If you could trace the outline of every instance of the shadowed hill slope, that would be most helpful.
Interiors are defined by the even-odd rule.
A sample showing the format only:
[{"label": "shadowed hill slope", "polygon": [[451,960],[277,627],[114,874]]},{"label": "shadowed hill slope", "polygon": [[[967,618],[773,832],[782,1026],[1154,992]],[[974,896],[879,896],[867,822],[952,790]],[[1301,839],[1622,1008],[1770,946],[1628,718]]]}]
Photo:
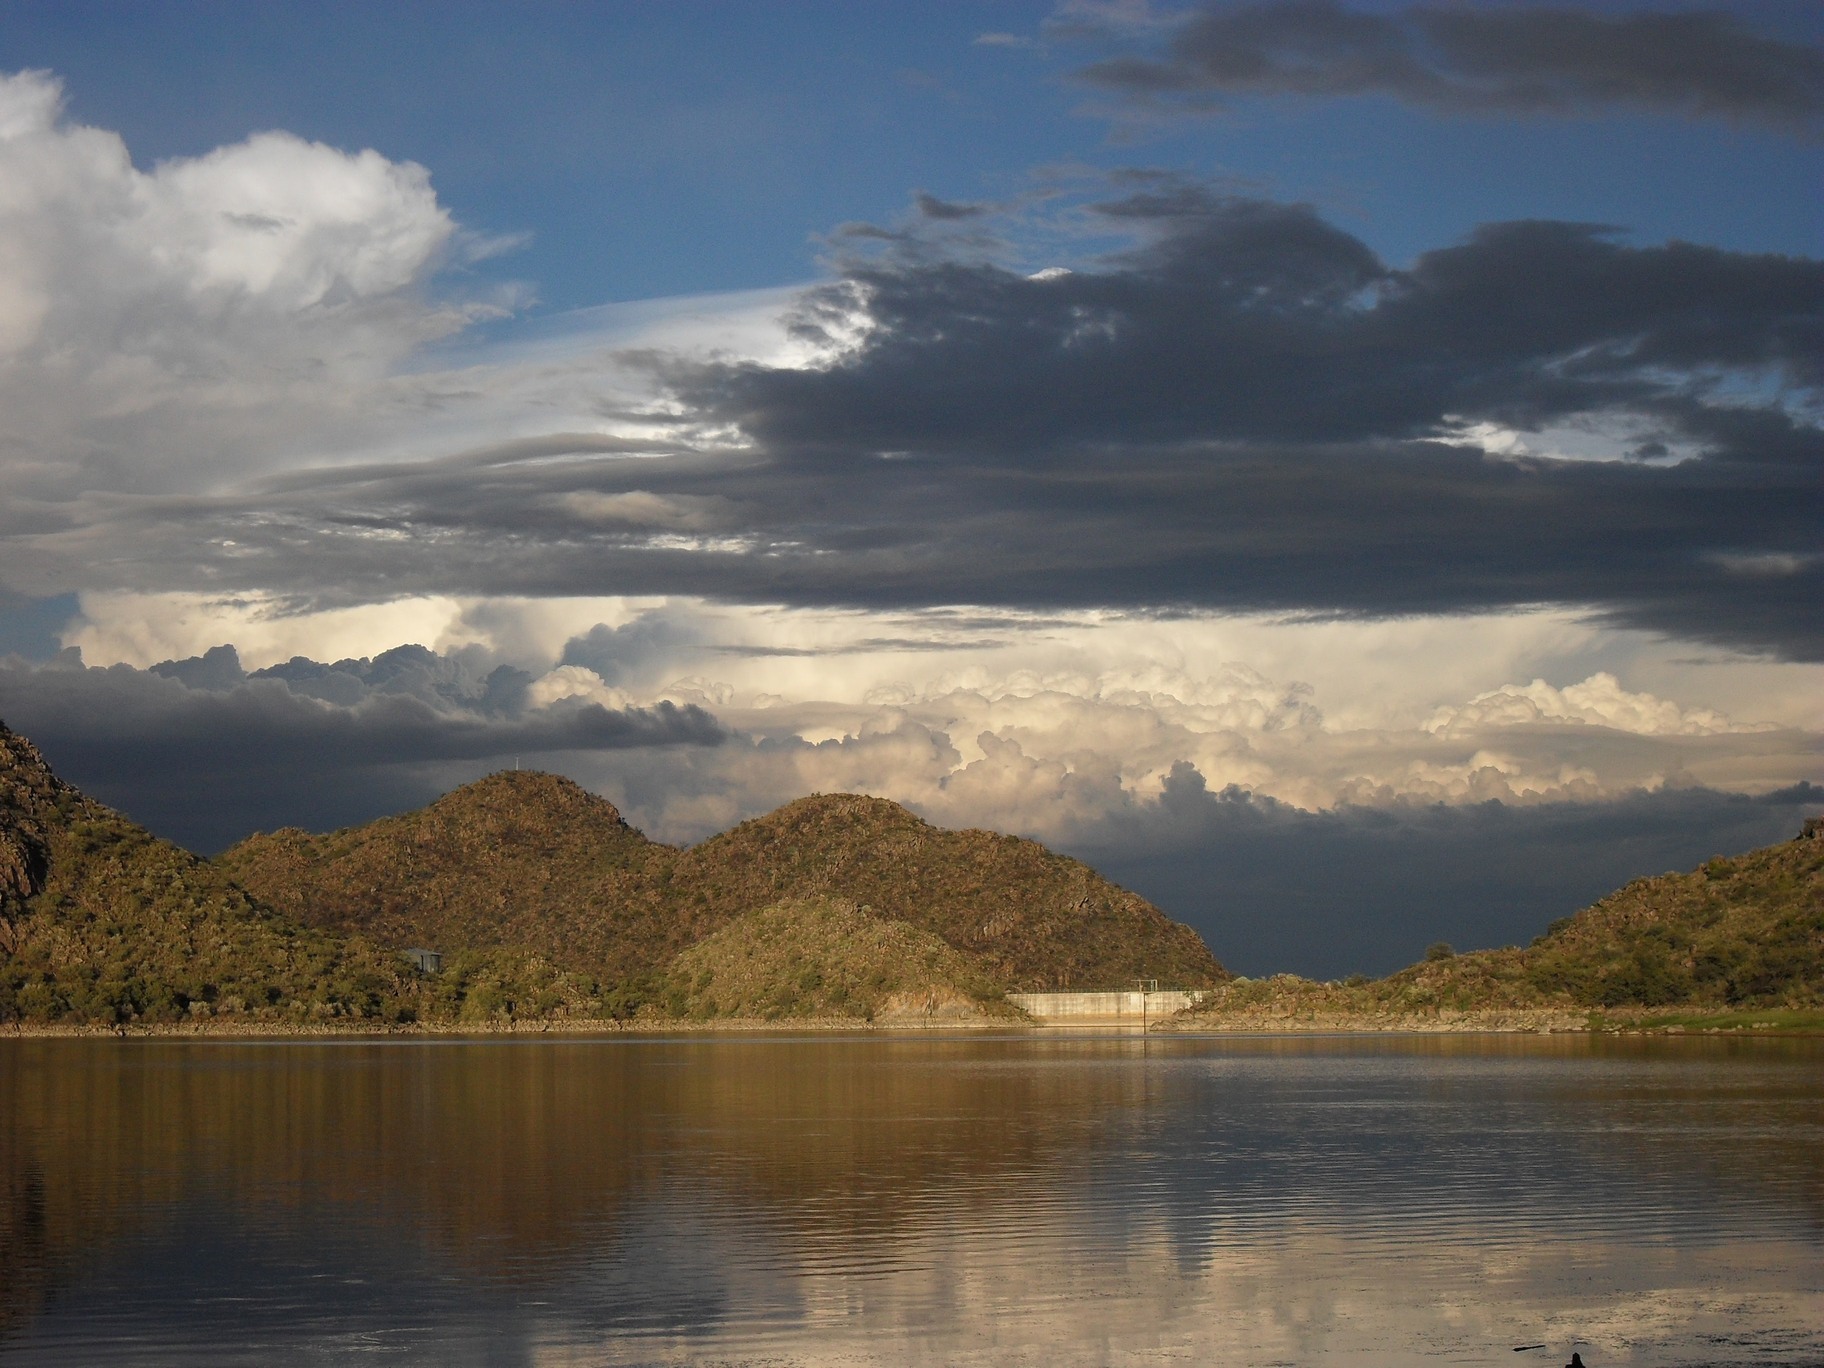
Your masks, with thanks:
[{"label": "shadowed hill slope", "polygon": [[933,934],[964,955],[997,989],[1118,985],[1141,974],[1193,986],[1227,977],[1196,934],[1088,869],[1031,841],[980,831],[941,831],[888,801],[844,795],[808,797],[684,851],[647,841],[608,803],[560,777],[502,772],[448,794],[426,809],[320,837],[290,830],[250,838],[218,857],[222,868],[257,896],[315,926],[361,931],[392,945],[422,944],[446,950],[478,946],[522,945],[617,982],[661,971],[679,952],[744,914],[784,900],[835,896]]},{"label": "shadowed hill slope", "polygon": [[399,958],[370,944],[301,928],[251,898],[216,867],[152,835],[54,776],[34,746],[0,724],[0,1019],[97,1024],[162,1023],[221,1015],[288,1023],[342,1019],[395,1020],[412,1015],[417,992],[410,973]]}]

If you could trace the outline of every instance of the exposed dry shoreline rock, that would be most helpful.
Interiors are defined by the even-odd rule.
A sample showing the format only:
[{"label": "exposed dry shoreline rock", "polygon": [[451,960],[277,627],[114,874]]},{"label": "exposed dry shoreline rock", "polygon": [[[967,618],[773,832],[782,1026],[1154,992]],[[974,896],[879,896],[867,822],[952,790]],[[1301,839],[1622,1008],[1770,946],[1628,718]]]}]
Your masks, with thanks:
[{"label": "exposed dry shoreline rock", "polygon": [[1362,1013],[1298,1009],[1292,1007],[1175,1014],[1152,1028],[1165,1033],[1490,1033],[1527,1033],[1589,1032],[1592,1028],[1588,1011],[1555,1008],[1535,1009],[1442,1010],[1430,1013],[1386,1011]]},{"label": "exposed dry shoreline rock", "polygon": [[[562,1039],[610,1036],[658,1038],[681,1035],[832,1033],[886,1036],[958,1031],[1061,1037],[1130,1036],[1139,1034],[1138,1025],[1045,1026],[1016,1016],[985,1013],[966,999],[945,1003],[927,1013],[922,996],[902,1010],[886,1009],[872,1019],[827,1016],[788,1018],[733,1017],[696,1020],[646,1016],[629,1022],[606,1019],[533,1019],[392,1024],[301,1024],[290,1026],[250,1021],[218,1020],[111,1027],[87,1025],[0,1023],[0,1041],[62,1038],[163,1040],[310,1039],[352,1041],[406,1038],[518,1037]],[[1650,1015],[1614,1023],[1581,1011],[1443,1011],[1433,1015],[1243,1012],[1168,1017],[1148,1024],[1147,1034],[1286,1036],[1325,1035],[1539,1035],[1546,1034],[1792,1036],[1824,1036],[1824,1017],[1809,1027],[1688,1025],[1678,1020],[1655,1021]]]},{"label": "exposed dry shoreline rock", "polygon": [[797,1033],[922,1034],[931,1030],[1042,1031],[1011,1017],[977,1013],[927,1016],[914,1012],[869,1020],[851,1017],[814,1017],[784,1018],[737,1017],[696,1020],[655,1017],[629,1021],[606,1019],[499,1019],[478,1023],[453,1021],[422,1023],[276,1026],[272,1023],[221,1020],[111,1027],[87,1025],[0,1023],[0,1040],[23,1039],[313,1039],[353,1041],[417,1037],[438,1038],[513,1036],[563,1038],[759,1033],[772,1035]]}]

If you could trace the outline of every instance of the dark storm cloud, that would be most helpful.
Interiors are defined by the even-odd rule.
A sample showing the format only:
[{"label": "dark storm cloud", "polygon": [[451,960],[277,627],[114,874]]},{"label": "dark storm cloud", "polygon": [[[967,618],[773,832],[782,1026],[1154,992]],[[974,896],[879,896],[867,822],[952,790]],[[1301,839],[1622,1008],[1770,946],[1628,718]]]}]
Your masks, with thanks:
[{"label": "dark storm cloud", "polygon": [[[866,319],[864,339],[821,369],[651,359],[691,423],[749,440],[640,461],[575,445],[308,473],[236,498],[114,501],[79,529],[46,533],[34,554],[95,582],[212,590],[225,581],[324,603],[411,594],[697,594],[735,600],[890,607],[966,602],[1026,609],[1106,605],[1362,615],[1475,611],[1543,603],[1580,605],[1617,623],[1796,658],[1824,659],[1824,436],[1816,422],[1824,376],[1824,262],[1675,243],[1637,247],[1588,224],[1500,223],[1398,269],[1307,208],[1221,197],[1168,178],[1128,175],[1125,195],[1093,212],[1139,245],[1090,269],[1028,275],[993,264],[898,254],[856,264],[806,303],[807,328],[847,312]],[[1471,425],[1603,431],[1615,461],[1502,458],[1450,441]]]},{"label": "dark storm cloud", "polygon": [[[1027,277],[992,265],[893,261],[859,266],[822,303],[862,306],[873,328],[864,347],[825,370],[721,367],[683,378],[679,392],[698,410],[747,430],[775,460],[766,478],[811,508],[837,513],[849,485],[880,515],[856,538],[852,521],[819,531],[822,547],[847,534],[841,570],[854,593],[895,602],[903,592],[1027,602],[1190,602],[1235,607],[1373,613],[1485,608],[1542,600],[1593,603],[1623,622],[1814,657],[1824,646],[1810,603],[1820,587],[1824,436],[1784,402],[1817,397],[1824,346],[1824,263],[1678,244],[1635,248],[1589,225],[1497,224],[1400,272],[1305,208],[1207,197],[1197,188],[1162,180],[1101,212],[1147,229],[1154,240],[1101,270]],[[1597,422],[1702,456],[1682,463],[1501,461],[1434,441],[1456,421],[1519,428]],[[802,564],[788,555],[751,569],[790,595]]]},{"label": "dark storm cloud", "polygon": [[59,633],[80,613],[79,603],[75,595],[62,595],[39,599],[13,594],[0,584],[0,656],[17,655],[31,659],[48,659],[60,649]]},{"label": "dark storm cloud", "polygon": [[650,676],[655,667],[661,669],[694,648],[702,648],[701,629],[687,616],[662,609],[647,612],[616,628],[599,623],[586,633],[567,641],[558,664],[587,667],[608,685],[624,685]]},{"label": "dark storm cloud", "polygon": [[1487,8],[1414,6],[1390,13],[1368,13],[1327,0],[1270,0],[1250,5],[1207,4],[1173,32],[1162,54],[1114,56],[1079,73],[1090,84],[1146,99],[1188,99],[1193,103],[1246,94],[1329,96],[1380,94],[1449,112],[1576,115],[1618,108],[1763,123],[1792,130],[1815,129],[1824,110],[1824,53],[1814,47],[1756,35],[1723,10],[1606,14],[1576,7]]},{"label": "dark storm cloud", "polygon": [[1306,812],[1234,789],[1210,794],[1195,770],[1184,764],[1168,779],[1162,803],[1117,818],[1070,850],[1196,928],[1230,969],[1253,975],[1292,971],[1317,979],[1388,972],[1419,959],[1428,945],[1441,940],[1463,949],[1528,943],[1558,917],[1569,915],[1633,878],[1694,867],[1713,854],[1732,854],[1794,837],[1806,817],[1824,812],[1824,789],[1807,783],[1756,798],[1698,788],[1643,792],[1612,801],[1516,806],[1494,802],[1455,807],[1410,805]]},{"label": "dark storm cloud", "polygon": [[1099,209],[1158,237],[1108,270],[1030,278],[989,264],[891,264],[857,267],[842,289],[865,308],[875,332],[852,360],[825,370],[785,370],[755,365],[708,370],[681,386],[685,399],[799,459],[936,451],[967,462],[986,441],[1022,466],[1099,445],[1212,441],[1341,442],[1434,436],[1451,414],[1528,426],[1590,413],[1638,412],[1675,431],[1717,419],[1698,378],[1706,368],[1763,368],[1812,387],[1824,378],[1824,263],[1690,246],[1630,247],[1595,226],[1528,221],[1484,227],[1466,244],[1424,254],[1409,271],[1389,269],[1365,245],[1303,207],[1212,197],[1170,182]]},{"label": "dark storm cloud", "polygon": [[526,678],[510,668],[476,675],[457,660],[409,645],[375,658],[323,664],[301,659],[247,675],[230,647],[141,671],[125,665],[85,669],[68,654],[50,665],[34,666],[16,658],[0,663],[0,718],[39,745],[54,768],[72,782],[186,845],[212,850],[260,826],[342,824],[436,795],[452,773],[490,769],[521,756],[720,743],[724,733],[707,712],[668,703],[620,712],[570,699],[539,711],[519,706]]}]

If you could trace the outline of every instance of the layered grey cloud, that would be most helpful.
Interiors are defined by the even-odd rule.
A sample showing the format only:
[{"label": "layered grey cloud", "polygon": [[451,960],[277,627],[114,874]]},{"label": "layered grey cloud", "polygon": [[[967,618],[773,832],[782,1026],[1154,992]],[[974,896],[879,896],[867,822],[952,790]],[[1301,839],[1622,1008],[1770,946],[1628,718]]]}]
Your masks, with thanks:
[{"label": "layered grey cloud", "polygon": [[683,593],[737,601],[890,607],[970,602],[1017,607],[1193,608],[1377,616],[1570,603],[1631,626],[1799,659],[1824,659],[1816,602],[1824,584],[1824,433],[1818,422],[1824,351],[1824,262],[1675,243],[1642,246],[1589,224],[1498,224],[1398,268],[1307,208],[1219,196],[1170,178],[1131,176],[1125,194],[1087,211],[1104,232],[1130,234],[1136,245],[1082,269],[1032,272],[920,250],[849,263],[841,280],[806,297],[800,333],[824,359],[808,365],[642,358],[671,394],[662,436],[553,435],[439,458],[320,469],[218,496],[94,501],[67,527],[15,533],[12,562],[56,587],[258,588],[322,603],[425,593],[555,595]]},{"label": "layered grey cloud", "polygon": [[[914,564],[952,594],[972,569],[1015,597],[1200,603],[1372,613],[1467,608],[1544,599],[1597,603],[1628,623],[1810,654],[1821,646],[1800,604],[1817,590],[1816,524],[1824,439],[1812,418],[1824,352],[1824,264],[1679,245],[1633,247],[1594,227],[1554,223],[1498,224],[1398,271],[1305,208],[1210,196],[1166,180],[1099,209],[1152,239],[1103,270],[1024,275],[989,264],[892,262],[859,266],[819,303],[866,312],[866,343],[827,368],[724,367],[691,375],[681,389],[695,407],[747,430],[787,473],[828,492],[856,479],[887,509],[859,565]],[[1503,460],[1452,442],[1481,427],[1549,435],[1554,428],[1608,432],[1611,461]],[[908,513],[924,499],[957,520],[953,538]]]},{"label": "layered grey cloud", "polygon": [[1064,454],[1192,442],[1336,443],[1437,437],[1454,417],[1530,427],[1587,415],[1631,415],[1740,459],[1817,457],[1813,441],[1787,439],[1794,425],[1775,405],[1723,404],[1722,374],[1743,374],[1815,395],[1824,379],[1824,262],[1689,246],[1630,247],[1612,229],[1555,222],[1497,223],[1400,271],[1306,207],[1219,196],[1169,177],[1138,177],[1134,193],[1093,207],[1104,224],[1145,234],[1146,244],[1096,270],[1020,274],[987,264],[900,262],[855,265],[845,282],[813,298],[825,311],[862,310],[869,328],[864,346],[834,366],[798,370],[750,365],[706,369],[682,380],[682,396],[800,461],[932,452],[981,461],[991,441],[1002,463],[1032,466]]},{"label": "layered grey cloud", "polygon": [[1824,51],[1752,32],[1725,10],[1607,12],[1587,6],[1415,6],[1379,13],[1324,0],[1268,0],[1253,4],[1206,3],[1172,31],[1161,52],[1119,54],[1083,69],[1082,80],[1140,99],[1202,105],[1236,95],[1390,96],[1415,105],[1457,113],[1580,115],[1625,110],[1748,121],[1790,130],[1816,130],[1824,113]]}]

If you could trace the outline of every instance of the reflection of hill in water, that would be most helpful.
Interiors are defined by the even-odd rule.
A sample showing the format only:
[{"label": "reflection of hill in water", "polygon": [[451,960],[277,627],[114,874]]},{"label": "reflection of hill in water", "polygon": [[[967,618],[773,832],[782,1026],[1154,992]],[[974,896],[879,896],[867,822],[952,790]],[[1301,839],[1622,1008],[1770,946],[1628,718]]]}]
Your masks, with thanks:
[{"label": "reflection of hill in water", "polygon": [[562,1263],[566,1252],[604,1239],[629,1196],[703,1185],[777,1208],[776,1219],[826,1238],[829,1225],[884,1235],[919,1211],[912,1195],[938,1186],[992,1189],[998,1174],[1042,1179],[1093,1138],[1098,1114],[1136,1100],[1142,1078],[1132,1071],[975,1069],[969,1063],[995,1057],[993,1042],[714,1040],[662,1044],[510,1042],[337,1045],[62,1041],[5,1042],[0,1085],[0,1317],[19,1313],[45,1275],[62,1276],[88,1255],[187,1202],[228,1203],[256,1223],[289,1209],[335,1205],[393,1237],[425,1242],[472,1275]]},{"label": "reflection of hill in water", "polygon": [[0,1336],[31,1310],[43,1294],[48,1266],[43,1180],[34,1162],[27,1160],[15,1163],[0,1139]]},{"label": "reflection of hill in water", "polygon": [[1161,1270],[1214,1269],[1245,1256],[1296,1277],[1301,1247],[1397,1254],[1427,1245],[1535,1258],[1542,1239],[1671,1240],[1768,1221],[1792,1240],[1824,1234],[1824,1189],[1814,1150],[1824,1119],[1814,1042],[1452,1038],[1098,1040],[865,1038],[335,1043],[8,1041],[0,1052],[0,1325],[30,1317],[51,1287],[74,1286],[129,1241],[157,1242],[199,1210],[224,1231],[304,1232],[337,1221],[376,1251],[407,1250],[472,1286],[575,1287],[615,1259],[637,1264],[657,1229],[756,1242],[741,1257],[886,1265],[921,1240],[1031,1236],[1030,1280],[1085,1240],[1108,1254],[1146,1244]]}]

